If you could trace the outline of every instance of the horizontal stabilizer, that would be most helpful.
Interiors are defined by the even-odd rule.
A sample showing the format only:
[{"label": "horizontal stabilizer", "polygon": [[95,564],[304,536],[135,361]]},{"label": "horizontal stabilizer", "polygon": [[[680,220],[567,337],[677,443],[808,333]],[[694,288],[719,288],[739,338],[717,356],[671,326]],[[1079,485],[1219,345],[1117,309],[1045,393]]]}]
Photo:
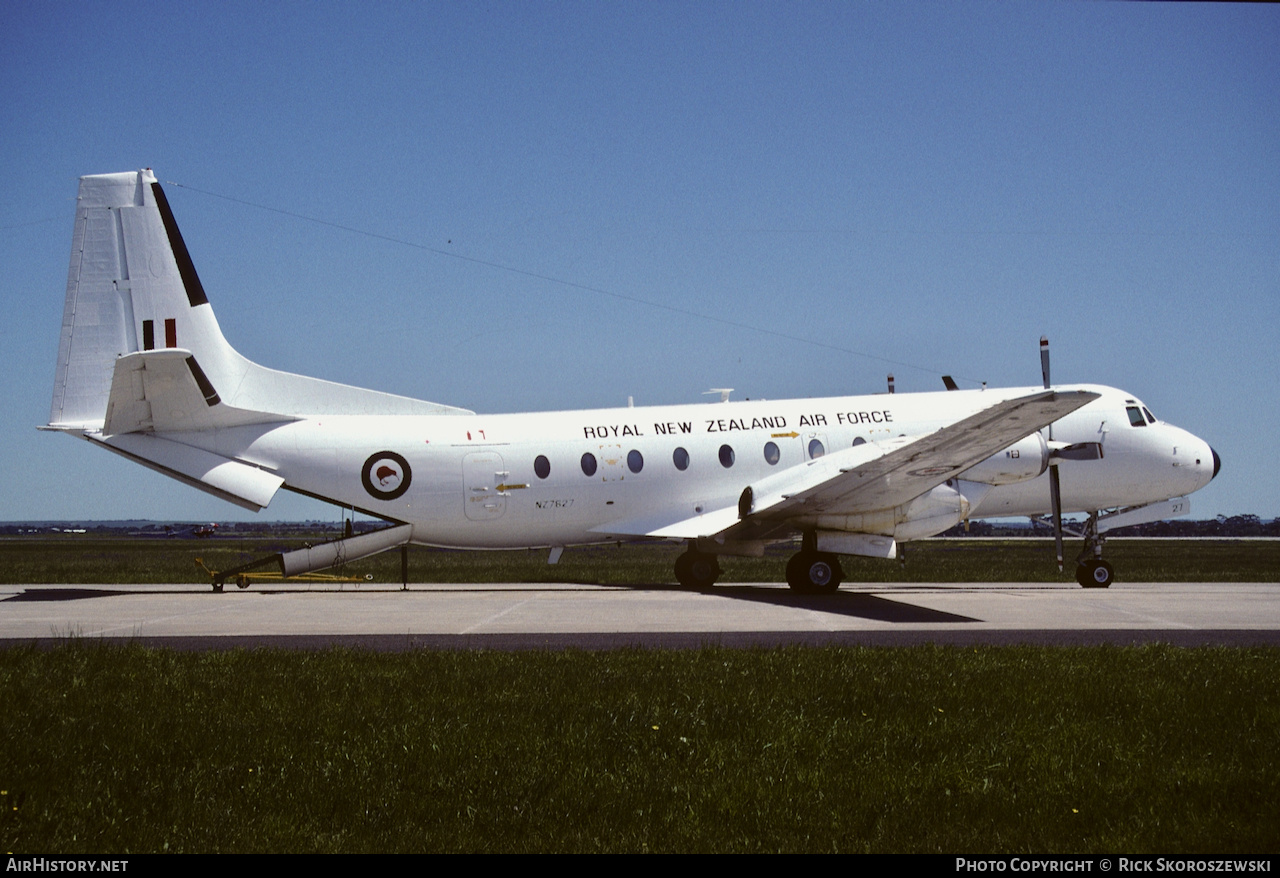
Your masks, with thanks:
[{"label": "horizontal stabilizer", "polygon": [[96,434],[85,434],[87,438],[110,450],[172,478],[255,512],[266,506],[283,483],[283,478],[253,466],[147,433],[130,433],[106,437]]},{"label": "horizontal stabilizer", "polygon": [[236,408],[225,404],[191,353],[181,349],[162,349],[129,354],[116,359],[103,432],[108,435],[138,432],[182,432],[296,420],[296,418]]}]

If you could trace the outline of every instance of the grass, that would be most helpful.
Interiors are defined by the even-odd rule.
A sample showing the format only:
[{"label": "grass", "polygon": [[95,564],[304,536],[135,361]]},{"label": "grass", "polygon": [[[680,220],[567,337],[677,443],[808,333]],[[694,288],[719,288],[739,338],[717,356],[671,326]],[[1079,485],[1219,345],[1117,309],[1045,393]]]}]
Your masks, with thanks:
[{"label": "grass", "polygon": [[346,651],[189,653],[72,643],[52,651],[0,650],[0,841],[6,850],[115,853],[292,851],[659,852],[1271,852],[1280,840],[1280,693],[1280,651],[1211,649],[863,648],[513,653],[458,652],[387,655]]},{"label": "grass", "polygon": [[[140,539],[67,535],[0,538],[0,583],[207,583],[209,578],[193,562],[199,556],[213,569],[228,569],[265,556],[303,546],[303,538]],[[674,582],[673,563],[683,547],[666,544],[623,544],[568,549],[557,566],[548,566],[545,551],[455,551],[411,548],[409,574],[411,582],[585,582],[607,584],[642,584]],[[1058,575],[1051,542],[968,540],[928,540],[907,545],[907,563],[850,557],[841,559],[849,582],[1013,581],[1018,582],[1072,581],[1075,547],[1068,547],[1066,573]],[[1186,540],[1118,540],[1109,543],[1105,555],[1117,569],[1117,581],[1280,581],[1280,541]],[[786,560],[795,548],[782,546],[770,551],[763,559],[722,558],[723,582],[783,582]],[[394,551],[348,565],[346,572],[360,576],[369,573],[379,582],[400,582],[400,554]]]},{"label": "grass", "polygon": [[[21,646],[0,650],[0,843],[5,851],[94,852],[627,852],[1268,853],[1280,846],[1280,649],[949,647],[495,653],[481,652],[236,651],[191,653],[70,641],[50,651]],[[68,535],[55,541],[0,540],[0,573],[7,582],[205,582],[193,557],[226,567],[298,544],[284,541],[102,539]],[[570,549],[556,568],[540,553],[411,552],[412,580],[668,582],[677,546]],[[1055,580],[1049,545],[1023,542],[932,541],[912,545],[907,566],[848,559],[850,577],[871,581]],[[1117,541],[1107,551],[1126,580],[1277,580],[1275,543]],[[781,580],[786,554],[755,560],[725,559],[725,581]],[[396,582],[398,553],[352,566]]]}]

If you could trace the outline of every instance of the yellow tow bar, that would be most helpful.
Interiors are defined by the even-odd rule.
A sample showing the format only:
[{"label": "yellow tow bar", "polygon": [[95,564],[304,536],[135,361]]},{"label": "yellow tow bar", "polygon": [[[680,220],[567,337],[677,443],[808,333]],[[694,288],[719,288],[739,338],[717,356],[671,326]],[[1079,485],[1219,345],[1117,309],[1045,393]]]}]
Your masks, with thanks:
[{"label": "yellow tow bar", "polygon": [[[287,578],[280,572],[263,572],[229,571],[223,574],[206,566],[201,558],[196,558],[194,563],[209,575],[215,592],[221,592],[226,581],[233,578],[238,589],[247,589],[252,583],[269,582],[309,582],[354,583],[373,581],[373,574],[366,574],[362,577],[315,573],[303,574]],[[271,561],[275,558],[270,558],[266,561]]]}]

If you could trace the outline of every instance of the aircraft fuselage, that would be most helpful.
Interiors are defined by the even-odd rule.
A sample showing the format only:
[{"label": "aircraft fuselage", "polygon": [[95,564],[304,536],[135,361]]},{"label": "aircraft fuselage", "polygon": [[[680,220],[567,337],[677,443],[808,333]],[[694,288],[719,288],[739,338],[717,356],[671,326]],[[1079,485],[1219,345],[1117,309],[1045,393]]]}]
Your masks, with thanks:
[{"label": "aircraft fuselage", "polygon": [[[580,544],[641,535],[644,520],[675,521],[735,503],[744,486],[853,445],[924,435],[997,402],[1034,392],[1034,387],[969,391],[718,403],[521,414],[424,416],[324,416],[290,423],[171,435],[180,442],[272,470],[284,478],[286,487],[414,526],[414,542],[442,546],[499,548]],[[1059,462],[1064,513],[1139,505],[1196,491],[1213,477],[1213,455],[1206,442],[1164,422],[1130,424],[1124,391],[1094,386],[1075,386],[1058,390],[1091,390],[1102,397],[1051,425],[1056,442],[1103,444],[1103,459]],[[1018,482],[972,490],[970,518],[1039,515],[1049,512],[1048,473]]]}]

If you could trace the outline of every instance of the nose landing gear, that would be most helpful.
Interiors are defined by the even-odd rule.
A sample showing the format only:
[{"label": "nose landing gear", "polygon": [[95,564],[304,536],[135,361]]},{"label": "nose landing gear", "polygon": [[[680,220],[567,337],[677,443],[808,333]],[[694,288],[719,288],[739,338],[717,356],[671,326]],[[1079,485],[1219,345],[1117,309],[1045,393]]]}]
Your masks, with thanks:
[{"label": "nose landing gear", "polygon": [[1114,580],[1114,571],[1111,565],[1102,559],[1102,553],[1104,538],[1098,530],[1098,514],[1095,510],[1089,517],[1084,528],[1084,547],[1077,559],[1076,580],[1084,588],[1107,588]]},{"label": "nose landing gear", "polygon": [[1076,579],[1084,588],[1107,588],[1114,579],[1114,570],[1108,562],[1098,559],[1092,559],[1078,564],[1076,570]]}]

